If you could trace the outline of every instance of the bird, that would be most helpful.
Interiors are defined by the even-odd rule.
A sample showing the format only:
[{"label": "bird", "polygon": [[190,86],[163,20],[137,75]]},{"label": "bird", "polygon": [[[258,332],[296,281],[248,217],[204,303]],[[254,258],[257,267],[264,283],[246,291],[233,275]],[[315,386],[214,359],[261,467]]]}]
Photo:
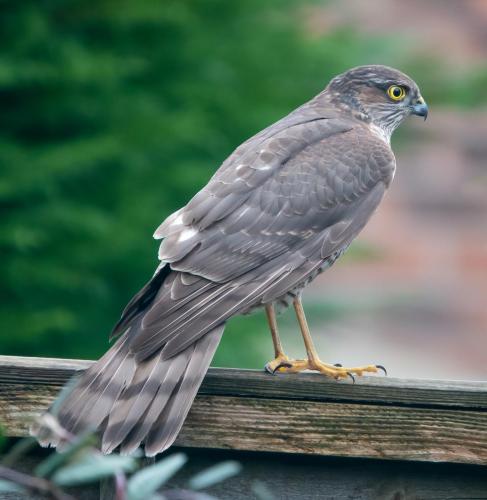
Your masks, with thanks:
[{"label": "bird", "polygon": [[[306,320],[301,298],[303,289],[342,255],[376,210],[394,177],[396,162],[390,143],[392,133],[410,114],[427,118],[428,107],[416,83],[403,72],[383,65],[367,65],[353,68],[333,78],[318,95],[241,144],[221,165],[206,185],[183,207],[167,217],[154,233],[154,237],[161,240],[158,256],[160,261],[152,278],[129,302],[112,332],[113,346],[82,375],[55,409],[58,425],[72,436],[93,428],[99,433],[101,452],[130,454],[142,446],[147,457],[165,451],[176,439],[209,366],[229,318],[259,309],[265,310],[274,347],[274,359],[264,366],[271,373],[296,373],[309,369],[336,379],[376,372],[384,367],[377,365],[346,367],[322,362],[316,350]],[[306,359],[292,359],[284,353],[278,330],[276,312],[293,304],[307,354]],[[42,445],[61,446],[63,441],[41,417],[30,429]]]}]

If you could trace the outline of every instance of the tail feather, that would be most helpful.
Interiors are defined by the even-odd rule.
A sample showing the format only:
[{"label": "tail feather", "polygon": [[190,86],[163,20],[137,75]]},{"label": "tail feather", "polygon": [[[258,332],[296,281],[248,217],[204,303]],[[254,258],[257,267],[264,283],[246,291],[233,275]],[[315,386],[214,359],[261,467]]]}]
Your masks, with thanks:
[{"label": "tail feather", "polygon": [[213,357],[222,336],[224,325],[210,332],[196,342],[194,352],[190,359],[184,375],[180,380],[170,400],[162,412],[158,420],[149,433],[145,447],[146,455],[153,456],[168,448],[175,440],[184,422]]},{"label": "tail feather", "polygon": [[[128,340],[121,337],[105,354],[80,377],[76,376],[67,384],[56,401],[48,412],[54,414],[62,428],[74,434],[80,418],[91,408],[90,403],[106,385],[107,377],[111,378],[120,363],[120,352]],[[30,426],[30,433],[38,439],[40,446],[59,446],[61,440],[60,436],[51,429],[52,419],[45,414]],[[91,423],[87,423],[86,428],[94,429],[96,427]]]},{"label": "tail feather", "polygon": [[140,381],[134,380],[133,384],[124,392],[115,404],[113,410],[110,414],[106,430],[103,435],[102,446],[102,451],[108,454],[123,442],[131,431],[135,431],[140,438],[136,444],[135,449],[145,437],[156,419],[156,415],[150,420],[151,414],[161,412],[171,396],[174,388],[183,374],[189,360],[189,350],[170,360],[160,361],[160,353],[150,361],[141,363],[152,367],[151,373],[147,375],[146,381],[141,385],[143,378],[148,370],[144,370],[142,365],[137,372]]},{"label": "tail feather", "polygon": [[[172,444],[181,428],[222,336],[225,318],[217,322],[209,315],[204,325],[198,327],[199,335],[170,355],[163,349],[171,337],[179,335],[181,328],[192,328],[216,292],[222,293],[218,286],[198,277],[176,272],[169,272],[169,266],[158,271],[151,281],[130,302],[113,332],[118,338],[105,355],[82,375],[66,397],[60,402],[57,420],[60,426],[73,435],[88,430],[97,430],[102,438],[102,452],[109,453],[118,447],[126,454],[145,443],[146,453],[152,455],[161,452]],[[47,416],[31,427],[31,433],[44,445],[63,446],[63,439],[59,428],[52,433],[53,419]],[[145,325],[153,317],[159,320],[159,330],[154,332],[155,344],[151,347],[145,344],[147,352],[142,355],[136,340],[145,330]]]},{"label": "tail feather", "polygon": [[[79,415],[77,419],[71,427],[71,432],[77,434],[88,428],[96,429],[100,427],[110,413],[115,402],[119,397],[125,387],[130,384],[137,367],[133,358],[127,354],[122,361],[120,367],[115,372],[104,388],[83,401],[85,408],[79,410]],[[62,417],[59,422],[63,423]]]},{"label": "tail feather", "polygon": [[[84,398],[93,396],[104,387],[103,381],[117,368],[120,361],[120,351],[128,341],[126,338],[120,338],[99,360],[86,371],[75,386],[76,391],[72,390],[63,403],[60,410],[59,415],[63,420],[66,425],[73,425],[79,415],[79,410],[86,406]],[[66,408],[71,408],[70,415],[67,414]]]},{"label": "tail feather", "polygon": [[[167,449],[177,437],[222,336],[224,325],[221,325],[170,359],[162,359],[162,349],[153,356],[138,362],[130,349],[126,334],[119,338],[115,345],[96,363],[85,372],[66,399],[62,403],[57,419],[62,428],[74,434],[90,429],[97,429],[102,432],[102,452],[109,453],[120,446],[122,453],[128,454],[145,442],[146,455],[154,455]],[[59,446],[59,442],[40,421],[41,425],[33,426],[31,433],[41,440],[43,445]]]},{"label": "tail feather", "polygon": [[124,387],[130,383],[134,375],[136,368],[135,362],[129,351],[127,340],[123,337],[107,352],[112,355],[107,357],[108,363],[103,357],[83,375],[78,384],[61,407],[58,418],[61,425],[74,434],[89,428],[97,429],[107,416]]}]

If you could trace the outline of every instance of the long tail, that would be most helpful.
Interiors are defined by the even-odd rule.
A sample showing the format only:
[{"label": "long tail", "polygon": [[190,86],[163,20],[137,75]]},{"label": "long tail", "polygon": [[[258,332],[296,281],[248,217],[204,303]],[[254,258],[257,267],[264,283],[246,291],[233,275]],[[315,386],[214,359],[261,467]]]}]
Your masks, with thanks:
[{"label": "long tail", "polygon": [[[222,323],[170,358],[163,356],[163,345],[152,356],[139,360],[131,349],[131,338],[130,331],[123,334],[105,355],[85,372],[68,395],[61,403],[57,418],[61,427],[74,435],[89,429],[98,430],[102,437],[102,451],[108,454],[120,445],[120,453],[129,454],[144,443],[146,456],[152,456],[167,449],[176,439],[220,341],[225,325]],[[31,433],[45,446],[49,445],[56,446],[60,444],[42,419],[31,428]]]}]

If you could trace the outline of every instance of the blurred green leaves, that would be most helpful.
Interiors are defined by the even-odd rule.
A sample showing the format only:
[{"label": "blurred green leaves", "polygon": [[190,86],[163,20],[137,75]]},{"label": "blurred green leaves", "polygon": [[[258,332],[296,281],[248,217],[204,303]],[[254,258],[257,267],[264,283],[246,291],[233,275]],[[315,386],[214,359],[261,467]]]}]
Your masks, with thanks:
[{"label": "blurred green leaves", "polygon": [[189,483],[189,487],[194,490],[200,490],[206,488],[223,481],[240,473],[242,469],[242,465],[238,462],[234,461],[226,461],[215,465],[197,474],[190,479]]},{"label": "blurred green leaves", "polygon": [[[72,500],[76,498],[67,493],[66,489],[99,482],[105,480],[103,487],[108,490],[114,489],[114,499],[141,500],[166,498],[164,492],[158,493],[187,463],[188,457],[182,453],[171,454],[150,465],[141,460],[142,452],[138,450],[130,456],[122,456],[117,454],[103,455],[94,445],[97,439],[95,434],[89,433],[76,437],[71,435],[61,428],[56,420],[52,419],[51,430],[57,438],[63,439],[63,449],[59,452],[53,450],[32,472],[20,472],[17,468],[38,443],[31,437],[17,441],[4,455],[0,465],[0,493],[21,493],[30,495],[40,493],[42,497],[55,498],[61,500]],[[170,488],[173,496],[202,500],[214,497],[199,492],[229,479],[242,471],[242,465],[235,461],[224,461],[200,471],[186,479],[188,489],[182,490]],[[267,496],[257,494],[258,498],[271,498]],[[265,484],[259,488],[265,490]]]},{"label": "blurred green leaves", "polygon": [[117,455],[107,455],[107,456],[87,454],[81,459],[77,460],[77,462],[60,468],[52,477],[53,482],[61,486],[70,486],[91,483],[101,479],[115,475],[119,472],[132,472],[136,467],[136,463],[134,459],[130,457]]},{"label": "blurred green leaves", "polygon": [[183,453],[178,453],[163,459],[156,463],[141,470],[132,476],[129,481],[127,487],[127,496],[128,500],[144,500],[149,498],[177,472],[187,462],[187,458]]},{"label": "blurred green leaves", "polygon": [[229,2],[222,1],[115,2],[106,0],[94,4],[73,0],[3,4],[0,19],[0,169],[0,206],[2,226],[0,238],[1,353],[94,358],[107,348],[107,334],[131,295],[150,277],[156,265],[156,245],[150,238],[155,227],[171,212],[189,200],[225,158],[242,141],[319,91],[333,74],[363,61],[366,44],[348,32],[331,33],[323,40],[305,35],[301,3],[252,0]]},{"label": "blurred green leaves", "polygon": [[[0,8],[0,248],[0,349],[3,354],[96,358],[107,348],[107,335],[127,301],[151,275],[156,265],[156,243],[151,240],[152,232],[166,216],[189,200],[238,144],[321,90],[332,76],[352,66],[367,63],[395,63],[406,54],[406,44],[358,34],[349,26],[319,34],[308,32],[306,16],[313,1],[265,0],[178,0],[137,2],[102,0],[95,4],[80,0],[50,0],[43,2],[4,2]],[[439,85],[441,72],[434,70],[420,75],[426,82],[425,96],[470,103],[469,89],[483,89],[485,72],[446,92]],[[239,361],[240,366],[251,366],[253,353],[261,350],[257,334],[247,338],[248,361]],[[231,329],[250,331],[258,322],[241,318],[231,323]],[[219,364],[235,364],[227,355],[223,347],[217,356]],[[405,69],[421,67],[421,61],[414,57]]]},{"label": "blurred green leaves", "polygon": [[26,494],[29,492],[21,486],[11,481],[0,479],[0,493],[19,493]]}]

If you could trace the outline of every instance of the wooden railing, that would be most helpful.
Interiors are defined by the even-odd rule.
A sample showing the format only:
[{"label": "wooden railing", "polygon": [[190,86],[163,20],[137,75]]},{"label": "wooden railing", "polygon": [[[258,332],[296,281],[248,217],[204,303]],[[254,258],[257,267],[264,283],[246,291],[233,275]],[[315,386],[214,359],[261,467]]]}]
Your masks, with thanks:
[{"label": "wooden railing", "polygon": [[[317,374],[281,375],[272,376],[259,371],[212,368],[207,375],[176,444],[190,449],[233,450],[232,452],[271,452],[280,454],[271,457],[297,456],[344,457],[359,459],[398,460],[402,462],[441,462],[451,464],[487,465],[487,382],[468,382],[394,379],[389,377],[362,377],[355,382],[329,380]],[[8,436],[26,436],[29,422],[48,407],[64,383],[77,371],[86,369],[92,362],[76,360],[0,356],[0,423]],[[487,469],[482,469],[477,487],[484,488],[485,496],[478,496],[480,490],[471,491],[479,498],[487,498],[487,482],[482,482],[481,477],[487,477]],[[463,489],[462,498],[472,498]],[[469,488],[475,487],[475,481],[469,480]]]}]

